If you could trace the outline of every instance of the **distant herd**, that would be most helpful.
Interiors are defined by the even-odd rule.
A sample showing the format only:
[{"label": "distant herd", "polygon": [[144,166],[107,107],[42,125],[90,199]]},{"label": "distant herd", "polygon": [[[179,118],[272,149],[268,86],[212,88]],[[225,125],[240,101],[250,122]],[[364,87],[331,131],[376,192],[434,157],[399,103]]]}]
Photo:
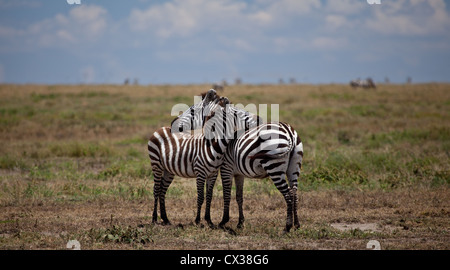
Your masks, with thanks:
[{"label": "distant herd", "polygon": [[[364,80],[358,78],[358,79],[352,80],[349,82],[350,86],[355,89],[357,88],[372,89],[376,89],[376,85],[372,78],[368,77],[370,78],[368,78]],[[220,83],[214,83],[211,88],[216,90],[220,92],[223,92],[226,85],[228,84],[224,81]],[[410,79],[408,82],[410,83]]]}]

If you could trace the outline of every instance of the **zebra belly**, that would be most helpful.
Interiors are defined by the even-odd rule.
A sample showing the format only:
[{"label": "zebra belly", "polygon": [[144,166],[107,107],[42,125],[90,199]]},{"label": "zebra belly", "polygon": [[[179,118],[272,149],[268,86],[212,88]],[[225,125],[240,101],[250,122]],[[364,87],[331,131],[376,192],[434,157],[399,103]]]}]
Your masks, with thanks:
[{"label": "zebra belly", "polygon": [[248,162],[239,163],[235,163],[233,167],[234,167],[234,173],[240,175],[244,176],[247,178],[264,178],[268,176],[267,173],[258,161],[256,161],[252,163],[247,160]]},{"label": "zebra belly", "polygon": [[168,168],[166,165],[165,168],[169,173],[182,177],[187,178],[196,178],[196,177],[195,173],[191,170],[179,170],[181,169],[176,170],[173,168]]},{"label": "zebra belly", "polygon": [[183,158],[177,160],[173,160],[164,158],[162,160],[162,164],[165,169],[166,170],[170,173],[181,177],[190,178],[195,178],[196,176],[194,170],[194,165],[192,161],[186,160]]},{"label": "zebra belly", "polygon": [[153,134],[158,141],[158,150],[161,164],[165,170],[172,174],[183,177],[190,178],[195,177],[194,168],[193,158],[195,155],[195,149],[185,144],[192,140],[184,138],[185,134],[171,133],[170,128],[165,127],[159,130]]}]

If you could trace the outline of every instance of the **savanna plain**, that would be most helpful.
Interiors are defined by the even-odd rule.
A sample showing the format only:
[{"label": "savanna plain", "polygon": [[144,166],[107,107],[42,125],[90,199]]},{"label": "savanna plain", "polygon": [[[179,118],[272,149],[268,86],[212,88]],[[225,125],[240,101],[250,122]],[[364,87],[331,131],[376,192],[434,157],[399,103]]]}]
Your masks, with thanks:
[{"label": "savanna plain", "polygon": [[[147,151],[147,140],[158,127],[171,125],[171,108],[178,103],[193,105],[194,96],[209,89],[211,85],[0,85],[0,249],[65,249],[69,240],[77,240],[83,249],[365,249],[370,240],[379,241],[381,249],[450,249],[450,84],[431,83],[427,84],[381,84],[374,90],[353,89],[347,85],[336,84],[320,85],[231,85],[218,94],[226,96],[235,104],[268,104],[268,115],[270,120],[270,104],[279,104],[279,119],[290,124],[297,130],[304,144],[304,157],[299,184],[299,208],[300,228],[283,234],[287,206],[270,179],[245,179],[244,202],[245,225],[240,230],[236,228],[238,213],[233,185],[229,227],[233,230],[210,229],[206,224],[198,225],[194,223],[196,208],[196,179],[175,178],[167,193],[166,206],[171,225],[152,224],[153,196],[153,177]],[[222,186],[219,178],[214,189],[211,214],[213,222],[219,223],[223,211]]]}]

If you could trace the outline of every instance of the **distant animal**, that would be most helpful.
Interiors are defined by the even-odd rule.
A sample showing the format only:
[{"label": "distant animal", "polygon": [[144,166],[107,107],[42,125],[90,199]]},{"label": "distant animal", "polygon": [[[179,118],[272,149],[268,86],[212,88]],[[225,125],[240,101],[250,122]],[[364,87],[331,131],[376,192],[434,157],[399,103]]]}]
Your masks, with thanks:
[{"label": "distant animal", "polygon": [[355,88],[361,87],[367,89],[372,88],[376,89],[376,86],[374,82],[371,78],[367,78],[366,80],[362,80],[358,79],[350,81],[350,87],[351,85],[354,89]]},{"label": "distant animal", "polygon": [[225,91],[224,90],[224,85],[220,84],[216,84],[218,83],[214,84],[213,84],[211,88],[219,92]]}]

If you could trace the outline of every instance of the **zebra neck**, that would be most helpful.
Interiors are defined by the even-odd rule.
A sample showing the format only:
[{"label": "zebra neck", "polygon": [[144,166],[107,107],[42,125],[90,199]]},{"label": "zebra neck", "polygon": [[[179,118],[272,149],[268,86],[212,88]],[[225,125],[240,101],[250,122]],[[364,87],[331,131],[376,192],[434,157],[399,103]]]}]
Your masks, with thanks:
[{"label": "zebra neck", "polygon": [[230,141],[231,140],[223,139],[207,139],[206,141],[206,145],[207,147],[211,147],[217,154],[223,155],[225,152],[227,148]]}]

